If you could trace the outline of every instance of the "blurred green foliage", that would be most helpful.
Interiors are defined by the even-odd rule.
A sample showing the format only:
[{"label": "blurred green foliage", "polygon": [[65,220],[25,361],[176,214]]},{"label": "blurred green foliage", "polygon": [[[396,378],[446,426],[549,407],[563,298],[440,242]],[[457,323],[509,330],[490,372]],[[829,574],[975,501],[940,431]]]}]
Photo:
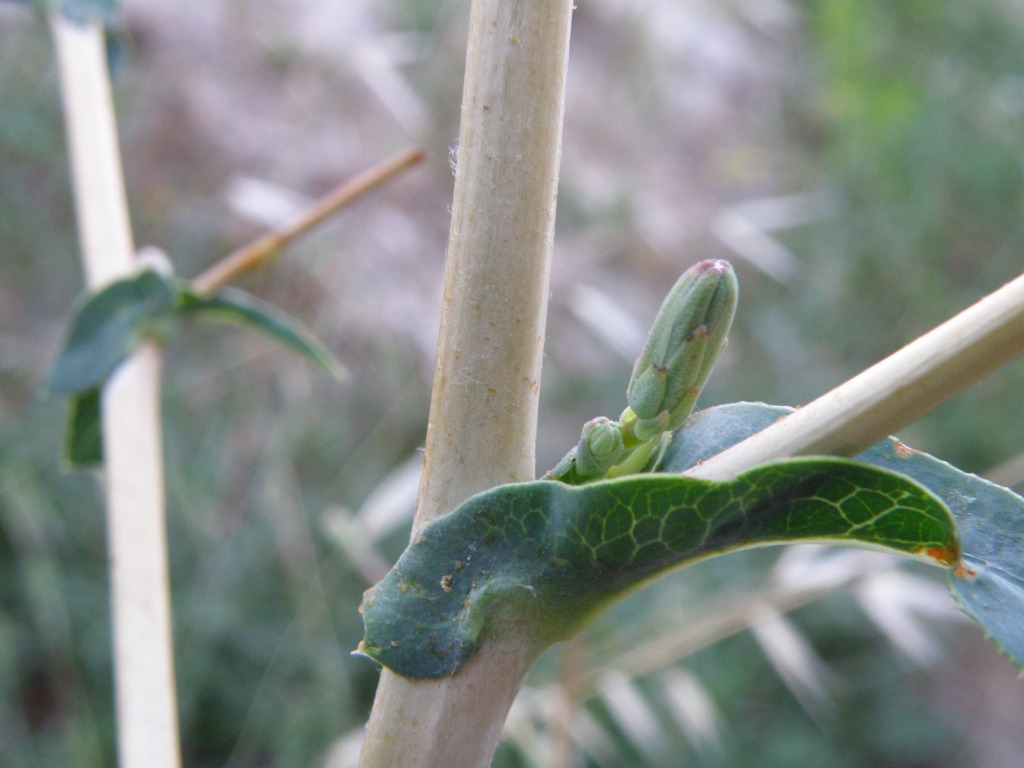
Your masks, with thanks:
[{"label": "blurred green foliage", "polygon": [[[137,233],[167,248],[182,275],[192,273],[253,232],[232,221],[219,195],[229,172],[289,176],[304,148],[257,150],[237,127],[257,122],[266,135],[292,137],[275,111],[354,139],[363,166],[411,138],[438,149],[440,171],[391,203],[429,220],[412,231],[392,214],[385,239],[359,241],[337,230],[295,255],[311,268],[274,267],[247,286],[305,318],[355,373],[346,388],[242,335],[192,331],[169,349],[164,402],[175,628],[184,756],[188,767],[320,765],[334,742],[363,724],[378,674],[368,663],[347,657],[362,632],[355,610],[367,582],[324,521],[340,506],[356,510],[391,469],[413,454],[425,431],[429,366],[415,331],[436,319],[415,314],[408,283],[419,261],[438,285],[450,179],[442,154],[455,135],[465,4],[394,0],[372,12],[355,3],[371,31],[421,34],[422,66],[402,70],[427,106],[430,118],[408,129],[357,78],[341,79],[323,51],[265,72],[238,46],[187,49],[186,56],[210,56],[207,66],[230,70],[255,107],[225,91],[215,99],[236,117],[216,124],[242,157],[224,158],[199,124],[213,102],[199,81],[194,102],[146,74],[176,72],[174,58],[160,70],[161,32],[127,16],[134,51],[118,73],[118,100]],[[748,96],[755,112],[777,102],[782,119],[733,126],[716,137],[738,173],[716,181],[716,200],[811,190],[830,200],[831,216],[779,235],[800,265],[792,280],[777,284],[738,260],[742,295],[728,363],[711,380],[703,405],[742,398],[797,404],[815,396],[1021,272],[1024,69],[1024,20],[1013,5],[992,0],[796,0],[774,4],[795,15],[789,38],[757,30],[744,3],[721,0],[724,31],[744,30],[760,51],[783,51],[788,69],[773,93]],[[74,298],[81,288],[56,76],[45,26],[0,5],[0,746],[5,766],[93,768],[113,764],[112,691],[104,524],[99,479],[60,466],[63,408],[40,390]],[[630,746],[599,705],[592,710],[632,765],[783,766],[1006,766],[969,739],[977,723],[945,703],[952,697],[981,710],[987,673],[960,677],[953,693],[941,684],[949,669],[931,675],[908,666],[840,595],[796,613],[795,620],[846,685],[830,720],[814,722],[744,635],[699,652],[687,662],[734,728],[718,753],[695,751],[665,711],[658,714],[669,751],[659,759]],[[659,195],[666,178],[635,178],[617,143],[595,127],[654,125],[657,141],[641,136],[639,150],[682,174],[694,195],[709,194],[702,166],[679,144],[673,96],[683,86],[667,74],[639,23],[623,28],[614,3],[593,1],[578,9],[572,55],[587,67],[604,60],[623,64],[611,83],[586,83],[602,95],[603,112],[570,115],[558,248],[580,274],[602,279],[652,316],[664,291],[663,274],[679,272],[631,230],[642,207],[628,196],[640,188]],[[974,471],[1019,452],[1024,367],[1018,362],[907,430],[907,441]],[[582,421],[621,404],[629,363],[591,363],[592,339],[566,334],[573,321],[553,303],[540,454],[556,459],[576,437]],[[772,560],[757,552],[644,591],[592,630],[590,664],[600,668],[602,642],[625,628],[701,605],[721,584],[755,583]],[[249,30],[243,39],[275,50],[273,7],[227,3],[220,21],[201,16],[194,41],[218,37],[217,23]],[[579,162],[589,146],[625,181],[607,199],[591,200]],[[681,264],[730,253],[703,239]],[[404,545],[404,530],[380,541],[380,555],[393,559]],[[529,765],[522,751],[506,745],[496,765]],[[533,679],[548,684],[557,672],[552,656]],[[412,245],[384,269],[382,253],[395,254],[410,230]],[[340,274],[326,266],[337,249],[350,259]],[[258,78],[270,78],[268,100],[252,95]],[[345,231],[366,227],[373,214],[345,220]],[[602,252],[607,258],[575,257],[575,244]]]},{"label": "blurred green foliage", "polygon": [[[804,339],[845,377],[903,344],[1018,274],[1024,245],[1024,168],[1021,164],[1024,55],[1021,20],[999,3],[908,0],[893,3],[838,1],[803,3],[811,45],[806,51],[806,89],[794,97],[790,119],[794,136],[800,136],[815,174],[833,189],[839,201],[836,215],[794,237],[795,247],[808,256],[801,274],[799,326]],[[1003,428],[1008,413],[1020,412],[1024,367],[1018,362],[964,396],[930,414],[913,430],[916,443],[967,469],[981,472],[1020,448],[1015,435]]]}]

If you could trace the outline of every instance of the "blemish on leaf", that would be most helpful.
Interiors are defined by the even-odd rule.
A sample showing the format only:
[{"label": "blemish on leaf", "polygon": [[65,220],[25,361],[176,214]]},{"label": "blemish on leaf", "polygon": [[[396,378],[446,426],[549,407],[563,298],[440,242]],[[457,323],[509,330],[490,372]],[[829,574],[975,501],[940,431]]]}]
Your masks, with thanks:
[{"label": "blemish on leaf", "polygon": [[892,438],[892,445],[895,455],[901,458],[906,458],[918,452],[907,446],[897,439]]},{"label": "blemish on leaf", "polygon": [[961,579],[973,579],[977,574],[975,570],[968,567],[961,561],[954,570],[954,577]]},{"label": "blemish on leaf", "polygon": [[958,560],[958,553],[954,550],[944,547],[930,547],[919,551],[928,557],[936,561],[942,565],[947,566],[951,565]]},{"label": "blemish on leaf", "polygon": [[447,593],[450,593],[452,589],[452,585],[454,577],[452,574],[444,574],[440,580],[440,585],[443,591]]}]

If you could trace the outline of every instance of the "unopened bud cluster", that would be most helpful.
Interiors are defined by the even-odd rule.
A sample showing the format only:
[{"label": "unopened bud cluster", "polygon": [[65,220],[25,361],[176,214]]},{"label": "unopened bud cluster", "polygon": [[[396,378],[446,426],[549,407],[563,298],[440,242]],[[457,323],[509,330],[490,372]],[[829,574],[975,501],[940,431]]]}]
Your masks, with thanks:
[{"label": "unopened bud cluster", "polygon": [[658,457],[666,444],[667,435],[680,427],[691,412],[702,388],[725,345],[735,312],[738,295],[738,284],[731,264],[721,260],[708,260],[694,265],[681,276],[667,296],[655,320],[644,347],[635,365],[627,391],[628,406],[617,422],[601,417],[585,424],[578,444],[547,474],[550,478],[572,483],[639,472],[657,464]]},{"label": "unopened bud cluster", "polygon": [[721,260],[700,262],[682,275],[666,298],[656,318],[642,352],[637,360],[627,391],[627,402],[637,418],[633,429],[637,440],[644,440],[679,428],[692,410],[698,396],[726,342],[735,312],[738,294],[738,285],[731,265]]}]

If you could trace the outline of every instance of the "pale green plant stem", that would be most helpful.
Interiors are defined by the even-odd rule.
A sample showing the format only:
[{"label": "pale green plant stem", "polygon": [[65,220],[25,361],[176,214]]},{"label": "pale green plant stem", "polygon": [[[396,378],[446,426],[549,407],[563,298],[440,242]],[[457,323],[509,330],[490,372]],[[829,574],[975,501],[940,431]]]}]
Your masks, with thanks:
[{"label": "pale green plant stem", "polygon": [[686,472],[687,476],[724,481],[761,463],[792,456],[817,455],[853,456],[906,425],[1024,353],[1024,274],[868,369],[766,429]]},{"label": "pale green plant stem", "polygon": [[[154,343],[145,343],[110,379],[103,391],[103,424],[109,553],[113,609],[114,659],[119,763],[122,768],[176,768],[180,765],[163,492],[162,456],[159,423],[159,384],[160,352]],[[135,258],[124,187],[102,26],[96,23],[76,24],[55,13],[50,17],[60,70],[74,187],[74,198],[87,284],[93,290],[135,271]]]},{"label": "pale green plant stem", "polygon": [[[572,2],[568,0],[472,0],[454,199],[444,284],[442,316],[422,480],[413,534],[475,493],[500,484],[535,478],[535,434],[554,218]],[[506,715],[532,659],[519,648],[496,641],[485,641],[471,660],[447,681],[412,681],[383,670],[360,761],[361,768],[479,768],[490,764]]]}]

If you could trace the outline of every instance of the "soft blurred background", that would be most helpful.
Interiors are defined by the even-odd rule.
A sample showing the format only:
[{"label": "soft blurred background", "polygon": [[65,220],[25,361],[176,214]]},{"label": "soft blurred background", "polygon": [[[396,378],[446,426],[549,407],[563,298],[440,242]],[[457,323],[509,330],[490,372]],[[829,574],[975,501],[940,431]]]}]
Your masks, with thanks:
[{"label": "soft blurred background", "polygon": [[[135,240],[167,249],[180,275],[193,275],[355,173],[409,145],[427,148],[430,159],[342,214],[242,285],[309,323],[354,373],[342,385],[255,334],[195,327],[169,345],[164,396],[177,662],[184,755],[188,767],[352,766],[378,674],[369,662],[348,656],[360,637],[359,595],[402,551],[412,510],[428,403],[452,181],[449,155],[456,141],[468,3],[451,0],[178,0],[124,2],[125,54],[117,63],[115,84]],[[583,420],[620,411],[633,357],[666,290],[685,267],[701,258],[730,258],[741,276],[742,303],[730,346],[702,405],[744,399],[803,404],[1020,273],[1024,258],[1024,1],[1009,0],[580,0],[575,16],[538,454],[542,471],[574,443]],[[938,574],[859,552],[796,548],[729,557],[677,574],[633,597],[576,641],[545,656],[513,711],[497,766],[774,766],[1018,768],[1024,759],[1024,685],[973,625],[959,618]],[[44,22],[22,5],[0,2],[0,759],[6,767],[113,765],[112,692],[103,510],[97,478],[60,463],[64,405],[42,389],[71,305],[82,289],[53,51]],[[1011,463],[1023,449],[1024,363],[1017,362],[905,431],[903,440],[974,471],[1016,484]]]}]

